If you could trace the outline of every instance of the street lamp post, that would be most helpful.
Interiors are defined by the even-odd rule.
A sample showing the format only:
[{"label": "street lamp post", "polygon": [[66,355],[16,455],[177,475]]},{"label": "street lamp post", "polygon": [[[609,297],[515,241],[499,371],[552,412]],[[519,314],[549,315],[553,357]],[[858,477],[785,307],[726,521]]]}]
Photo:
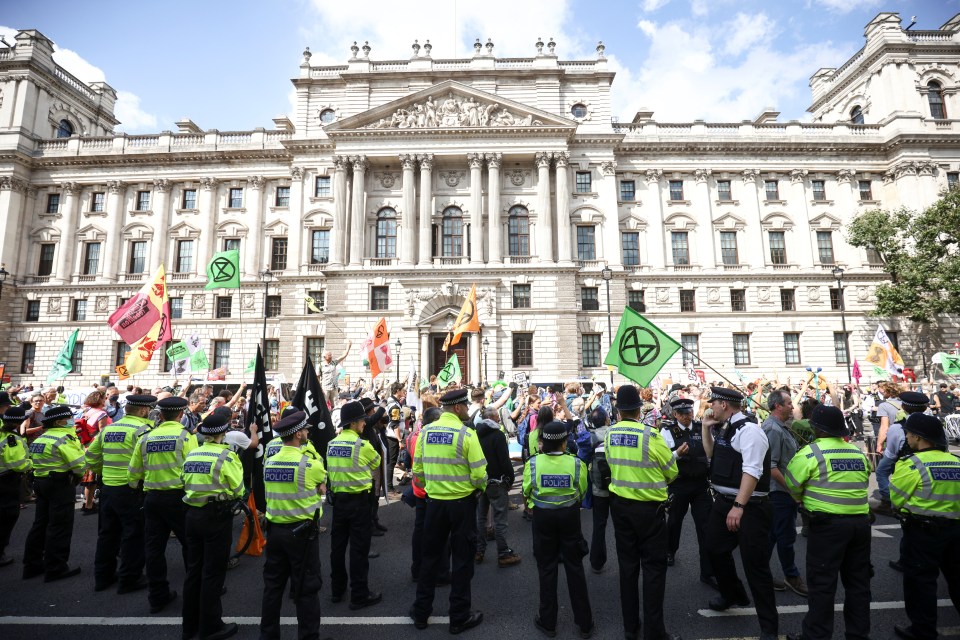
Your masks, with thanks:
[{"label": "street lamp post", "polygon": [[259,272],[258,276],[264,284],[264,307],[263,324],[261,350],[261,354],[265,359],[266,345],[267,324],[268,310],[268,303],[269,285],[273,278],[273,274],[270,270],[265,268],[263,271]]},{"label": "street lamp post", "polygon": [[852,378],[850,358],[849,340],[845,320],[845,308],[844,291],[842,281],[844,270],[838,266],[832,270],[832,275],[836,278],[838,286],[839,308],[840,312],[845,350],[845,358],[848,377],[848,383],[852,382]]},{"label": "street lamp post", "polygon": [[928,345],[928,340],[926,336],[920,336],[918,339],[918,345],[920,349],[921,353],[923,372],[925,382],[929,382],[929,378],[926,357],[926,349]]},{"label": "street lamp post", "polygon": [[11,275],[6,270],[4,264],[0,264],[0,299],[2,299],[2,287],[5,280],[8,275]]},{"label": "street lamp post", "polygon": [[[608,350],[612,350],[612,340],[613,336],[612,331],[611,306],[610,299],[610,281],[612,278],[613,273],[609,266],[605,265],[601,272],[602,277],[606,284],[606,297],[607,309],[608,331]],[[614,378],[613,371],[611,368],[610,373],[610,377],[611,393],[614,385]]]},{"label": "street lamp post", "polygon": [[484,336],[482,343],[482,349],[484,365],[484,381],[483,381],[485,385],[489,383],[488,372],[488,350],[489,344],[488,339]]},{"label": "street lamp post", "polygon": [[399,383],[400,356],[401,351],[402,343],[399,337],[398,337],[395,343],[396,351],[396,382]]}]

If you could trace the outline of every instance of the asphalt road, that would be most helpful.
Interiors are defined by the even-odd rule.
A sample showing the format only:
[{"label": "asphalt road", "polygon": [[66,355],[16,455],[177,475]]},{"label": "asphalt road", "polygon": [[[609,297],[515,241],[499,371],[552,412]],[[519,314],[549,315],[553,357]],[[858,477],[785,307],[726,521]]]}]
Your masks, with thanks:
[{"label": "asphalt road", "polygon": [[[58,638],[81,639],[179,638],[179,599],[160,615],[150,615],[144,592],[118,596],[112,591],[93,593],[93,560],[96,538],[96,517],[77,514],[70,563],[83,567],[81,576],[47,585],[39,578],[21,581],[19,563],[0,569],[0,637],[5,640]],[[321,637],[361,639],[448,637],[445,617],[437,620],[426,631],[416,632],[406,616],[416,589],[409,576],[410,554],[409,540],[414,511],[398,501],[380,508],[381,522],[390,529],[384,537],[374,539],[373,548],[382,554],[371,562],[370,576],[372,589],[383,591],[383,602],[362,612],[351,612],[345,603],[331,604],[328,575],[321,593],[324,619]],[[521,565],[500,570],[490,557],[477,568],[473,582],[473,604],[485,614],[483,624],[463,635],[468,638],[541,638],[532,623],[538,600],[537,572],[532,552],[529,526],[519,510],[510,512],[509,544],[524,557]],[[700,583],[692,519],[688,516],[677,564],[669,570],[665,606],[668,631],[690,638],[733,638],[756,637],[760,632],[752,609],[738,609],[718,615],[705,606],[715,592]],[[872,638],[893,638],[892,624],[906,622],[903,610],[901,576],[886,564],[898,555],[899,525],[890,518],[879,518],[873,529],[873,560],[876,570],[873,587]],[[244,557],[237,568],[228,572],[224,600],[225,619],[242,623],[238,638],[257,638],[260,609],[262,558]],[[616,559],[611,523],[607,533],[609,561],[603,574],[586,573],[599,638],[622,638]],[[806,600],[789,591],[777,594],[781,634],[799,632]],[[942,635],[960,636],[960,617],[949,603],[945,584],[941,578],[939,620]],[[558,638],[576,638],[564,580],[560,579]],[[32,505],[23,511],[7,553],[21,560],[25,535],[34,517]],[[177,540],[171,540],[167,552],[171,584],[182,593],[183,570]],[[284,602],[284,637],[296,637],[295,612],[290,602]],[[434,615],[446,616],[449,588],[439,588]],[[324,573],[329,571],[329,533],[320,536]],[[798,536],[797,563],[804,575],[806,539]],[[588,539],[592,527],[590,512],[582,512],[583,530]],[[843,637],[842,614],[837,611],[835,637]],[[777,560],[773,560],[774,577],[782,577]],[[843,602],[842,585],[837,593],[837,603]],[[329,512],[321,522],[329,525]]]}]

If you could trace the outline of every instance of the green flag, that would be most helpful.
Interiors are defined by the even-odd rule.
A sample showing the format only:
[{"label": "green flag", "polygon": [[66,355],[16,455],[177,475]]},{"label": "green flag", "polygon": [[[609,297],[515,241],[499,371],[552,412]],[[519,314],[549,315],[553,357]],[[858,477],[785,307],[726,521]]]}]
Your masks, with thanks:
[{"label": "green flag", "polygon": [[203,349],[197,349],[190,357],[190,365],[191,371],[207,370],[210,368],[208,360]]},{"label": "green flag", "polygon": [[55,361],[46,380],[46,384],[49,385],[55,381],[64,377],[73,370],[72,360],[79,329],[75,329],[64,343],[60,351],[56,357]]},{"label": "green flag", "polygon": [[206,268],[208,282],[204,289],[216,289],[220,288],[231,289],[236,289],[240,287],[240,275],[239,250],[233,249],[215,254]]},{"label": "green flag", "polygon": [[647,386],[672,357],[682,347],[676,341],[632,308],[626,307],[621,318],[611,349],[604,360],[604,364],[616,366],[621,374],[642,386]]},{"label": "green flag", "polygon": [[189,359],[190,355],[188,347],[185,343],[181,341],[172,345],[166,350],[166,354],[169,360],[174,362],[182,360]]},{"label": "green flag", "polygon": [[437,376],[438,387],[442,389],[453,383],[461,383],[462,376],[457,355],[454,353],[447,362],[444,367]]},{"label": "green flag", "polygon": [[245,373],[247,373],[255,371],[256,367],[256,356],[249,361],[248,362],[245,369]]},{"label": "green flag", "polygon": [[891,377],[889,371],[885,368],[880,366],[874,365],[873,367],[874,375],[878,378],[882,380],[889,380]]},{"label": "green flag", "polygon": [[941,364],[946,375],[960,375],[960,356],[952,356],[945,353],[941,355]]}]

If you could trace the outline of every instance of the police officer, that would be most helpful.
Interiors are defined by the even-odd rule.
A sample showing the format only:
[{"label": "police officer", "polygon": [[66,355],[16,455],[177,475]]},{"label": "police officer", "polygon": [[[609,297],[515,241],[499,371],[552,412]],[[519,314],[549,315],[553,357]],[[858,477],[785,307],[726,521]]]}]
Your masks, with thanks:
[{"label": "police officer", "polygon": [[894,627],[896,635],[907,640],[937,638],[937,575],[942,571],[955,609],[960,613],[960,459],[947,452],[947,441],[942,424],[935,417],[923,414],[911,414],[905,424],[907,441],[913,454],[899,462],[891,479],[890,492],[891,502],[903,519],[903,583],[906,613],[911,625],[906,627],[898,625]]},{"label": "police officer", "polygon": [[149,583],[150,613],[158,613],[176,598],[176,592],[169,589],[165,552],[171,531],[180,542],[186,563],[185,517],[187,508],[183,500],[184,492],[181,474],[184,459],[197,446],[197,439],[180,422],[189,401],[178,397],[169,397],[158,401],[157,406],[161,420],[160,424],[139,438],[128,468],[128,483],[135,488],[141,481],[144,494],[143,500],[146,572]]},{"label": "police officer", "polygon": [[587,553],[587,544],[581,532],[580,503],[589,486],[586,465],[575,456],[566,454],[567,428],[565,423],[553,420],[542,428],[543,452],[530,457],[524,466],[523,479],[523,495],[532,503],[533,515],[532,529],[534,553],[538,568],[540,591],[539,613],[534,619],[534,626],[550,638],[556,635],[558,608],[557,592],[558,564],[563,562],[575,623],[584,639],[592,636],[594,625],[582,560]]},{"label": "police officer", "polygon": [[186,570],[182,611],[184,640],[192,637],[198,633],[203,640],[217,640],[230,637],[238,632],[237,623],[223,623],[221,597],[230,553],[232,530],[232,502],[244,494],[242,462],[231,447],[223,442],[229,427],[229,420],[223,413],[213,412],[198,425],[198,432],[207,438],[202,445],[188,453],[182,466],[182,478],[184,489],[183,503],[188,506],[185,518]]},{"label": "police officer", "polygon": [[365,412],[360,402],[349,402],[341,407],[341,433],[328,443],[329,488],[333,495],[333,517],[331,533],[331,574],[332,602],[341,602],[347,589],[348,578],[346,556],[348,543],[350,548],[350,610],[356,610],[381,602],[382,593],[369,591],[368,573],[372,523],[369,510],[369,496],[373,486],[372,473],[379,468],[381,457],[367,441],[360,436],[365,426]]},{"label": "police officer", "polygon": [[[769,561],[769,532],[772,520],[772,510],[767,497],[770,483],[770,456],[767,438],[759,425],[745,416],[741,410],[743,396],[733,388],[711,387],[710,415],[705,416],[702,426],[704,449],[711,461],[711,483],[714,493],[714,502],[706,528],[710,558],[721,594],[707,604],[712,610],[723,611],[734,605],[748,606],[750,601],[738,576],[732,552],[739,545],[744,572],[753,596],[761,631],[761,640],[778,636],[778,618]],[[715,438],[712,429],[715,425],[718,431]]]},{"label": "police officer", "polygon": [[627,383],[618,389],[616,398],[621,420],[607,431],[604,442],[605,461],[600,463],[609,465],[610,510],[614,528],[619,569],[621,609],[626,640],[637,640],[641,628],[639,580],[642,568],[644,637],[651,640],[668,637],[663,614],[668,546],[668,538],[665,513],[667,497],[667,485],[679,474],[676,461],[657,429],[638,422],[643,401],[636,387]]},{"label": "police officer", "polygon": [[317,521],[322,513],[322,493],[327,475],[321,460],[313,458],[306,451],[309,425],[306,412],[288,412],[274,425],[275,439],[283,445],[265,464],[264,474],[268,536],[263,574],[264,588],[262,603],[260,630],[262,640],[280,639],[280,615],[284,590],[289,578],[298,619],[298,638],[318,638],[321,619],[319,592],[322,585]]},{"label": "police officer", "polygon": [[481,624],[483,617],[481,611],[471,611],[471,581],[473,576],[476,534],[476,496],[487,484],[486,461],[474,430],[464,425],[468,415],[468,394],[466,389],[456,389],[441,395],[442,414],[435,422],[423,428],[417,440],[413,470],[414,476],[423,486],[428,497],[424,525],[422,565],[417,588],[417,597],[409,613],[417,629],[425,629],[432,610],[437,577],[441,563],[447,559],[440,556],[449,537],[452,559],[449,632],[455,635]]},{"label": "police officer", "polygon": [[673,566],[680,543],[682,525],[688,510],[691,510],[698,542],[700,569],[700,581],[714,589],[718,589],[706,548],[705,528],[712,504],[708,483],[709,463],[703,445],[701,422],[693,420],[693,399],[675,398],[671,404],[674,422],[660,432],[666,445],[677,454],[678,476],[668,487],[668,494],[671,499],[667,522],[669,546],[666,565]]},{"label": "police officer", "polygon": [[76,498],[75,488],[82,475],[84,467],[84,451],[75,433],[72,410],[66,405],[52,405],[41,418],[43,432],[29,446],[33,467],[36,510],[35,520],[26,538],[23,578],[27,579],[45,573],[45,583],[80,574],[80,567],[71,568],[67,565],[72,537]]},{"label": "police officer", "polygon": [[[385,407],[375,405],[369,397],[364,397],[359,400],[364,409],[366,417],[362,435],[363,439],[368,441],[381,458],[380,466],[372,472],[373,488],[369,495],[369,502],[372,525],[371,535],[375,537],[382,537],[388,528],[381,524],[378,517],[379,498],[383,493],[384,464],[383,459],[387,453],[380,425],[386,414]],[[380,554],[371,553],[369,557],[376,557]],[[341,414],[341,427],[343,427],[343,420]]]},{"label": "police officer", "polygon": [[870,462],[857,446],[842,440],[849,432],[842,412],[838,407],[819,405],[813,409],[810,420],[815,440],[801,449],[791,460],[784,475],[786,488],[796,500],[802,500],[803,508],[810,516],[806,566],[807,570],[809,609],[802,624],[802,639],[831,639],[834,628],[834,603],[838,573],[844,586],[844,607],[845,633],[848,638],[868,638],[870,634],[870,560],[871,532],[869,518],[868,489],[870,474]]},{"label": "police officer", "polygon": [[[146,588],[149,584],[142,574],[145,562],[144,551],[144,530],[142,506],[142,492],[128,484],[128,467],[139,438],[154,426],[146,417],[156,405],[157,397],[150,395],[129,395],[127,399],[125,414],[121,420],[108,426],[99,432],[86,451],[86,465],[101,476],[99,525],[95,561],[95,591],[103,591],[119,580],[118,595]],[[120,557],[119,568],[117,564],[118,553]]]},{"label": "police officer", "polygon": [[[12,564],[14,559],[6,556],[5,552],[13,529],[20,516],[20,489],[23,476],[33,468],[26,443],[17,433],[21,424],[25,419],[25,409],[20,406],[10,406],[8,401],[2,418],[3,424],[0,433],[0,567]],[[0,396],[5,396],[6,392],[0,392]]]},{"label": "police officer", "polygon": [[385,433],[386,456],[387,488],[391,493],[396,493],[394,485],[394,472],[398,459],[400,443],[403,433],[405,422],[403,414],[403,405],[406,394],[406,387],[404,383],[396,382],[391,385],[391,396],[386,406],[387,423]]}]

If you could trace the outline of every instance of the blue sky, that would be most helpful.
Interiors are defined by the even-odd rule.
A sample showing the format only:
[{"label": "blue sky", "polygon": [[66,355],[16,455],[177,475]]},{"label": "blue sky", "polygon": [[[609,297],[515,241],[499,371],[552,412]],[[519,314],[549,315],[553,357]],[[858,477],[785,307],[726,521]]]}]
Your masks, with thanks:
[{"label": "blue sky", "polygon": [[899,12],[905,27],[917,15],[916,29],[935,29],[960,11],[960,0],[639,0],[631,2],[587,0],[445,0],[437,2],[294,0],[167,0],[162,2],[103,0],[0,0],[0,31],[11,42],[16,29],[37,28],[58,45],[57,61],[85,81],[105,80],[120,93],[118,113],[124,131],[135,133],[173,129],[177,119],[188,116],[204,129],[241,130],[272,126],[271,118],[291,111],[292,77],[296,77],[304,46],[311,47],[313,64],[343,64],[353,40],[370,40],[373,59],[409,58],[413,39],[432,41],[434,58],[467,57],[475,38],[493,39],[497,56],[533,56],[536,37],[555,38],[560,59],[591,58],[600,39],[618,76],[614,84],[614,113],[628,121],[639,108],[650,108],[660,122],[688,121],[697,118],[728,123],[753,118],[767,105],[780,110],[782,120],[803,119],[809,102],[808,78],[820,67],[838,67],[863,45],[863,28],[879,11]]}]

